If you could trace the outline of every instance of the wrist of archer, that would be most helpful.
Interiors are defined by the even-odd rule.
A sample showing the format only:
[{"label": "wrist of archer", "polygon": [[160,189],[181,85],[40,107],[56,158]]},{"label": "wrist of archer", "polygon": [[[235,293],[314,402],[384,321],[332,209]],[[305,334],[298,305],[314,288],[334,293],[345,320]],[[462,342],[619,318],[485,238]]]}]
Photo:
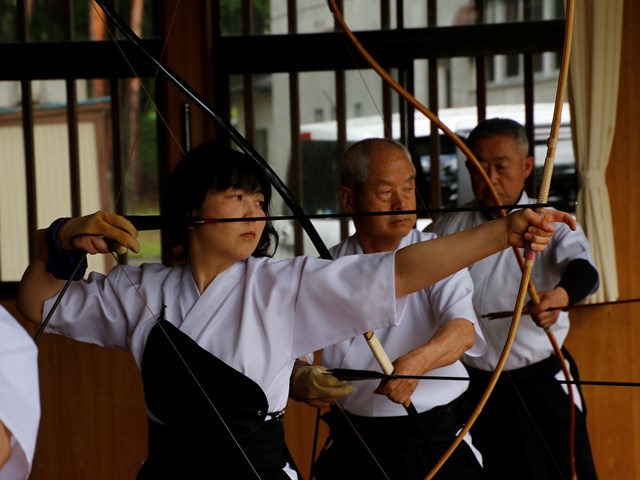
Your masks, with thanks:
[{"label": "wrist of archer", "polygon": [[76,280],[82,279],[86,271],[87,267],[86,252],[78,250],[69,250],[64,247],[60,239],[60,232],[63,227],[70,219],[68,218],[59,218],[48,227],[44,233],[44,241],[47,258],[45,262],[47,271],[53,275],[56,279],[63,280],[71,279]]}]

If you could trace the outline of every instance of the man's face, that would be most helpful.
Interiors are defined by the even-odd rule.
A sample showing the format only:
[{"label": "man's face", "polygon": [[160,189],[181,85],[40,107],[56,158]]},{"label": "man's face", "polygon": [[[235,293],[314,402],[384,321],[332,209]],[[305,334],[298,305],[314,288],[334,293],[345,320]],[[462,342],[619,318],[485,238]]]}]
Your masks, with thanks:
[{"label": "man's face", "polygon": [[[416,210],[415,174],[410,160],[405,156],[404,152],[390,145],[383,145],[371,155],[369,177],[366,183],[355,191],[345,187],[340,188],[342,207],[346,212],[369,212],[411,210]],[[373,216],[355,216],[353,220],[356,228],[358,239],[366,252],[381,251],[388,251],[397,248],[400,241],[410,230],[416,222],[416,214],[405,214],[401,215]]]},{"label": "man's face", "polygon": [[[533,168],[534,161],[532,156],[523,155],[522,147],[514,137],[505,135],[500,135],[487,138],[477,138],[471,146],[471,149],[486,172],[499,197],[502,204],[516,204],[525,185],[525,180],[530,174]],[[495,205],[488,187],[474,166],[467,162],[467,169],[469,170],[474,194],[477,199],[484,204]]]}]

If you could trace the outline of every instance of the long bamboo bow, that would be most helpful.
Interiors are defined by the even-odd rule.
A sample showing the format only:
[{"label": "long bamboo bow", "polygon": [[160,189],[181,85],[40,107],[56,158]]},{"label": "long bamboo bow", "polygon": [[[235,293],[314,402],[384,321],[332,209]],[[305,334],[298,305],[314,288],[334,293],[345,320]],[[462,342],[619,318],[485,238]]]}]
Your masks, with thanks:
[{"label": "long bamboo bow", "polygon": [[[531,270],[535,256],[532,252],[527,252],[525,256],[530,258],[523,259],[521,252],[515,247],[513,247],[523,272],[522,282],[507,339],[488,386],[464,427],[450,447],[426,478],[431,479],[446,461],[468,432],[486,403],[501,373],[514,341],[526,294],[528,289],[532,300],[536,305],[541,300],[530,279]],[[335,0],[328,0],[330,10],[353,45],[380,77],[415,108],[437,125],[467,157],[487,186],[496,205],[500,205],[501,201],[487,174],[467,145],[434,114],[405,89],[383,68],[378,63],[361,44],[345,22]],[[568,72],[573,20],[573,0],[567,0],[565,42],[551,134],[548,144],[549,148],[545,162],[538,203],[546,203],[553,167],[553,163]],[[566,378],[568,381],[570,377],[563,355],[551,330],[545,329]],[[570,415],[570,431],[574,432],[573,392],[569,389],[571,410]],[[573,433],[570,437],[572,474],[575,478],[573,454]],[[501,210],[501,215],[505,216],[507,211]]]}]

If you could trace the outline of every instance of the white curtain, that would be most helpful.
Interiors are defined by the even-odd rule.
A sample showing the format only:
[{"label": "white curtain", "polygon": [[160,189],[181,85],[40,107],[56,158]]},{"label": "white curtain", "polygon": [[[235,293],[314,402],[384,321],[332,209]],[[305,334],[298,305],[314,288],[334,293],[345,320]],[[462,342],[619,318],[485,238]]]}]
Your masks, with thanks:
[{"label": "white curtain", "polygon": [[618,300],[618,282],[610,202],[606,181],[606,171],[615,130],[619,77],[623,6],[623,0],[577,0],[575,5],[573,39],[569,75],[569,87],[574,147],[579,182],[577,218],[584,229],[590,241],[595,262],[600,275],[600,287],[597,293],[589,298],[588,303]]}]

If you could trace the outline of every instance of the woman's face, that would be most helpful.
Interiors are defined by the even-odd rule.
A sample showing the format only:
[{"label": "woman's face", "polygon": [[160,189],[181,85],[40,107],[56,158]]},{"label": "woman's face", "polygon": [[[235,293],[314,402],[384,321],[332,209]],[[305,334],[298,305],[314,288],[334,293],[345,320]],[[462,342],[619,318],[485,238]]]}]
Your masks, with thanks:
[{"label": "woman's face", "polygon": [[[256,249],[266,224],[266,220],[248,220],[229,222],[204,224],[195,228],[190,237],[190,257],[192,262],[210,261],[223,263],[225,268],[250,256]],[[263,210],[264,200],[264,194],[260,192],[249,193],[243,189],[231,188],[221,192],[209,191],[199,209],[194,210],[193,215],[203,218],[212,219],[254,217],[266,217]]]}]

